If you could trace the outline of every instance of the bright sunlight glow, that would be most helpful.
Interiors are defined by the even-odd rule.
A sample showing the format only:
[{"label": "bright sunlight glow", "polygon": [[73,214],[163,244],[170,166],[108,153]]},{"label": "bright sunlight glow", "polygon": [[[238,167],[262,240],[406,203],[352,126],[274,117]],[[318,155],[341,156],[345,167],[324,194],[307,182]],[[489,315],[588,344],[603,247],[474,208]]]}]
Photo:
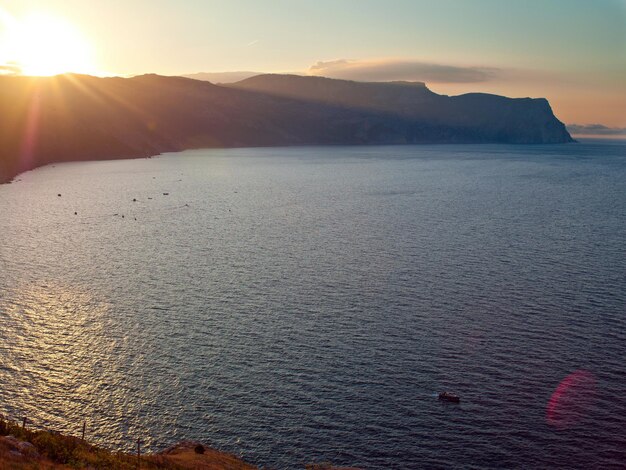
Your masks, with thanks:
[{"label": "bright sunlight glow", "polygon": [[93,62],[91,49],[88,43],[73,26],[61,18],[46,14],[33,14],[20,20],[5,15],[3,19],[4,35],[0,37],[3,59],[19,68],[22,75],[47,76],[70,72],[92,74],[96,74]]}]

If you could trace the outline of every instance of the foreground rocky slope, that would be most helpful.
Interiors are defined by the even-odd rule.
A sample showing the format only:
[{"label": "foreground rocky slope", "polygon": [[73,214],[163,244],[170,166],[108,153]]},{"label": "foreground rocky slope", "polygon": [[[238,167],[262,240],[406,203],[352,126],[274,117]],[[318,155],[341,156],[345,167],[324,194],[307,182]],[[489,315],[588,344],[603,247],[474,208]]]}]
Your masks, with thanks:
[{"label": "foreground rocky slope", "polygon": [[[181,470],[191,469],[198,470],[253,470],[258,468],[231,454],[213,449],[198,442],[190,441],[179,442],[158,453],[140,455],[123,452],[114,452],[91,444],[85,440],[76,437],[39,429],[33,429],[0,416],[0,470],[34,470],[86,469],[95,470],[128,470],[140,468],[148,469]],[[308,463],[301,466],[306,470],[359,470],[355,468],[336,467],[328,463]]]},{"label": "foreground rocky slope", "polygon": [[14,470],[29,469],[73,469],[82,468],[107,470],[114,469],[124,470],[142,468],[151,469],[238,470],[252,470],[258,468],[245,462],[233,455],[215,450],[194,442],[183,442],[171,447],[162,453],[138,456],[125,453],[112,452],[92,445],[77,438],[40,431],[31,431],[26,435],[21,436],[25,441],[12,436],[0,436],[0,470],[9,469]]},{"label": "foreground rocky slope", "polygon": [[219,86],[206,82],[178,77],[147,75],[131,78],[100,78],[77,75],[63,75],[55,77],[0,77],[0,182],[6,182],[20,172],[48,163],[75,160],[142,157],[169,151],[208,147],[429,143],[468,143],[491,142],[520,143],[553,143],[570,142],[571,138],[562,123],[555,118],[546,100],[512,99],[492,95],[476,94],[448,97],[432,93],[423,84],[403,83],[362,83],[313,77],[262,75],[228,86]]}]

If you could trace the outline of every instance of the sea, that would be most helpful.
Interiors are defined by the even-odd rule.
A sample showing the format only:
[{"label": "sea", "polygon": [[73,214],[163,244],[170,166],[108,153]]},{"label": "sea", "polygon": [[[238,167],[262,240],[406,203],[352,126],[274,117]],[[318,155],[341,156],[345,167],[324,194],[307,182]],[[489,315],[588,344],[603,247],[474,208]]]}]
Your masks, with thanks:
[{"label": "sea", "polygon": [[[0,186],[0,414],[31,426],[79,436],[85,423],[86,439],[111,449],[133,451],[139,439],[142,451],[157,452],[180,440],[198,440],[264,468],[293,469],[324,462],[366,469],[468,469],[626,468],[626,142],[588,140],[564,145],[479,145],[304,147],[191,150],[144,159],[55,164],[24,173],[11,184]],[[459,395],[460,404],[437,399],[441,390]]]}]

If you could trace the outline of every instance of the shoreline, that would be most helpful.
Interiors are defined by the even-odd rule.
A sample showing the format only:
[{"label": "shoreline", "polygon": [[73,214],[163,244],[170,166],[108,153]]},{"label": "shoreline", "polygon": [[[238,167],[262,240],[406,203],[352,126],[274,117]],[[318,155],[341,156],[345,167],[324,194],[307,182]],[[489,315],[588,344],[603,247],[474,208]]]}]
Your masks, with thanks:
[{"label": "shoreline", "polygon": [[465,142],[432,142],[410,143],[386,143],[356,144],[306,144],[254,146],[203,147],[197,147],[183,148],[178,150],[166,149],[160,152],[146,155],[94,158],[83,158],[42,162],[41,164],[15,172],[10,173],[4,176],[0,173],[0,185],[11,184],[21,175],[50,165],[54,165],[66,163],[79,163],[130,160],[148,159],[169,154],[176,154],[191,150],[221,150],[271,148],[283,149],[286,148],[328,148],[338,147],[342,148],[347,147],[385,147],[414,146],[466,146],[490,145],[501,146],[505,145],[524,146],[531,146],[546,145],[550,146],[575,144],[582,143],[586,140],[595,143],[599,141],[607,141],[607,143],[616,143],[614,139],[591,139],[575,140],[568,142],[540,143],[522,143],[482,142],[471,141]]}]

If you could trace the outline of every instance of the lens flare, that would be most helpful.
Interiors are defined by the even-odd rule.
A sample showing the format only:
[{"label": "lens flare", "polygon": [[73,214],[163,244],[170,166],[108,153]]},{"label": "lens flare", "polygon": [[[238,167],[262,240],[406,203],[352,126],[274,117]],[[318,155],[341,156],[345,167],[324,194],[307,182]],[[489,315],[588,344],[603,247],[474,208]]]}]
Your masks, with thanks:
[{"label": "lens flare", "polygon": [[595,377],[592,373],[586,370],[577,370],[566,377],[561,381],[552,395],[548,403],[546,411],[546,420],[548,424],[558,429],[565,429],[574,426],[588,413],[590,408],[595,400],[597,386]]}]

